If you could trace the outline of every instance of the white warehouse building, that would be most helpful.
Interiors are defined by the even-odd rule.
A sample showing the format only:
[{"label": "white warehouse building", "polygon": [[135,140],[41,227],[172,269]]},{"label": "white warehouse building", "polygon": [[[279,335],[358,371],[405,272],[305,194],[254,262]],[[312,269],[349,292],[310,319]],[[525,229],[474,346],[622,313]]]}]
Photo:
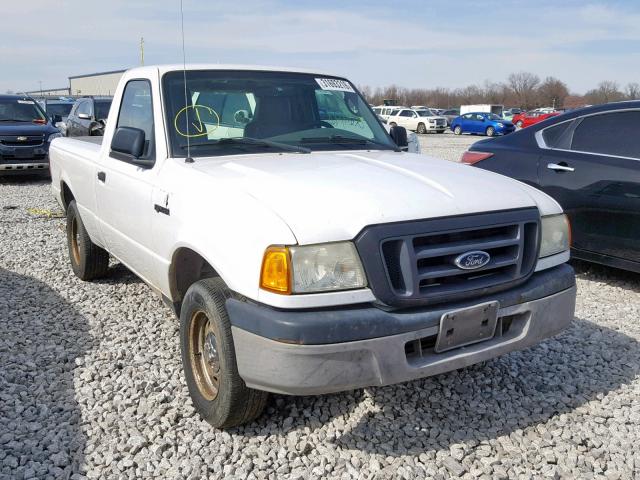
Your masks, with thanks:
[{"label": "white warehouse building", "polygon": [[110,96],[114,94],[119,81],[126,70],[117,70],[90,74],[80,75],[69,77],[69,94],[74,96],[89,95],[106,95]]}]

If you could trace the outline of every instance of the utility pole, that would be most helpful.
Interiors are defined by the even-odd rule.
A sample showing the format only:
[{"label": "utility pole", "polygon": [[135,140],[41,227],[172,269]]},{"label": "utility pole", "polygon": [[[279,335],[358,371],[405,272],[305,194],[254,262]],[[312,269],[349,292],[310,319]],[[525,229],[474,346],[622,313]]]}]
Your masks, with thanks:
[{"label": "utility pole", "polygon": [[140,42],[140,58],[141,66],[144,66],[144,39],[145,38],[141,37]]}]

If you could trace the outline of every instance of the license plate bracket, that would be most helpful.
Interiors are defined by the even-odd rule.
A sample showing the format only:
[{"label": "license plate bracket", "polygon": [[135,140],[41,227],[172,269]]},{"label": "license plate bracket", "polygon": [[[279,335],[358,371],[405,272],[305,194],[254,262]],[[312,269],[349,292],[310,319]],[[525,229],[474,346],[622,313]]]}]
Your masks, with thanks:
[{"label": "license plate bracket", "polygon": [[14,150],[14,154],[15,158],[20,159],[27,159],[32,158],[34,157],[34,153],[33,149],[29,148],[30,149],[23,149],[17,148],[15,149]]},{"label": "license plate bracket", "polygon": [[484,341],[494,337],[496,328],[498,315],[499,303],[496,301],[481,304],[448,312],[442,315],[440,322],[440,327],[434,350],[438,353]]}]

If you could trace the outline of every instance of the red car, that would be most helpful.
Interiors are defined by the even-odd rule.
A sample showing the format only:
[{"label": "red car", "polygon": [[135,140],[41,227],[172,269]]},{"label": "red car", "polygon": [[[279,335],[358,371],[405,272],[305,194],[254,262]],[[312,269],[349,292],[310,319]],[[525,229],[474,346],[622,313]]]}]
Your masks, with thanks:
[{"label": "red car", "polygon": [[530,126],[542,121],[548,118],[560,115],[561,112],[545,113],[534,111],[524,112],[513,116],[512,123],[518,127],[518,128],[522,128]]}]

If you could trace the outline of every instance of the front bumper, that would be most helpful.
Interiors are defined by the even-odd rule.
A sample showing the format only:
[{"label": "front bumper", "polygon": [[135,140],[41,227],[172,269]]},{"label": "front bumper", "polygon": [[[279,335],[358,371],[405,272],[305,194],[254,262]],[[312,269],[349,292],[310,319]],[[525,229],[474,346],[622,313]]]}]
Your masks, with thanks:
[{"label": "front bumper", "polygon": [[21,162],[0,163],[0,175],[7,174],[28,174],[48,171],[49,167],[48,158],[47,161],[37,160],[33,160]]},{"label": "front bumper", "polygon": [[[251,316],[252,309],[242,308],[247,303],[234,300],[227,301],[239,373],[249,387],[272,392],[297,395],[323,394],[371,386],[381,386],[434,375],[464,367],[516,350],[531,346],[565,329],[573,319],[576,293],[572,267],[564,265],[536,274],[524,285],[505,293],[452,304],[405,312],[386,312],[370,305],[341,310],[282,312],[263,306],[250,306],[270,313],[261,317]],[[492,300],[500,301],[495,337],[483,342],[436,354],[432,344],[437,335],[442,314],[461,307],[480,304]],[[318,316],[323,328],[311,321],[310,330],[299,324],[303,338],[278,338],[277,332],[287,332],[287,326],[270,326],[268,318],[285,318],[286,325],[296,325],[296,318],[303,319]],[[326,343],[311,343],[306,339],[336,339]],[[367,323],[369,336],[362,338]],[[353,324],[351,329],[343,323],[345,319]],[[257,321],[257,325],[250,326],[252,319]]]}]

